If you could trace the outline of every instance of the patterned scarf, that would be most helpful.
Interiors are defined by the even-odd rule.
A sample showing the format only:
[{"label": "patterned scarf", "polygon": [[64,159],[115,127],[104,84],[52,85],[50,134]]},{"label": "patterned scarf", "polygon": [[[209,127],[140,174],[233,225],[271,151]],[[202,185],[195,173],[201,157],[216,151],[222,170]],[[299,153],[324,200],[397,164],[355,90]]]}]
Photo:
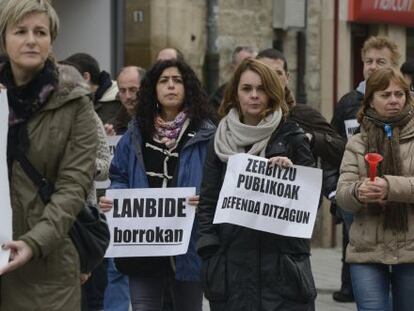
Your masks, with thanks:
[{"label": "patterned scarf", "polygon": [[[379,176],[388,175],[402,176],[402,166],[400,152],[400,133],[403,127],[413,118],[414,114],[412,106],[407,104],[396,118],[389,119],[385,119],[379,116],[374,109],[368,108],[362,121],[362,126],[367,135],[367,152],[374,152],[383,155],[383,160],[379,166]],[[408,221],[407,210],[408,204],[395,202],[387,202],[384,211],[384,228],[405,232],[408,230]],[[381,207],[376,204],[368,204],[375,210],[381,210]],[[367,163],[367,174],[369,174],[369,167]]]},{"label": "patterned scarf", "polygon": [[176,117],[173,121],[164,121],[159,114],[155,119],[155,133],[154,138],[157,139],[163,143],[169,148],[174,146],[186,120],[187,120],[187,116],[186,112],[182,111]]},{"label": "patterned scarf", "polygon": [[4,65],[0,70],[0,83],[4,85],[7,89],[7,93],[10,111],[9,118],[9,125],[11,126],[28,120],[33,114],[41,109],[46,103],[58,85],[58,72],[56,67],[51,60],[47,60],[42,70],[36,74],[28,84],[21,86],[15,86],[13,75],[11,68],[10,62],[5,63]]}]

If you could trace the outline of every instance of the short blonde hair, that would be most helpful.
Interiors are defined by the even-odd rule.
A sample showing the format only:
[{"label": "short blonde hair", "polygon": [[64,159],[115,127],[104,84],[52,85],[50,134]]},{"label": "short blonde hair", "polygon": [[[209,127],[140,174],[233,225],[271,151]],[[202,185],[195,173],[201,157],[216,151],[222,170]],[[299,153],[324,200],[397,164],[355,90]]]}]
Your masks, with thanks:
[{"label": "short blonde hair", "polygon": [[5,38],[7,27],[10,25],[14,25],[19,22],[25,17],[30,14],[37,13],[44,13],[48,16],[49,20],[49,29],[52,43],[56,38],[59,27],[59,20],[58,16],[56,12],[48,0],[0,0],[0,27],[1,45],[1,49],[5,50]]},{"label": "short blonde hair", "polygon": [[398,67],[399,63],[399,60],[401,56],[397,44],[392,41],[388,38],[383,36],[371,36],[371,37],[367,39],[364,43],[362,50],[361,48],[361,53],[362,61],[364,61],[366,52],[371,49],[375,49],[380,50],[384,48],[388,48],[391,53],[391,62],[393,67]]}]

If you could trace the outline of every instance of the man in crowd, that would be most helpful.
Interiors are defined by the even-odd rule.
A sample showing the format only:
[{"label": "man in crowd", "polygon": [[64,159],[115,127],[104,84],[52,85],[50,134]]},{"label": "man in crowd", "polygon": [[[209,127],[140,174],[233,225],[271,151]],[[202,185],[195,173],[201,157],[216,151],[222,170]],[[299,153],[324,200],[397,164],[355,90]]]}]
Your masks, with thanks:
[{"label": "man in crowd", "polygon": [[175,59],[180,61],[184,61],[184,57],[182,53],[182,52],[175,48],[169,47],[167,47],[162,49],[157,53],[156,60],[156,61],[160,61],[167,60]]},{"label": "man in crowd", "polygon": [[137,66],[127,66],[122,69],[118,75],[117,80],[118,89],[119,89],[118,97],[123,107],[120,109],[115,121],[114,128],[116,135],[122,135],[127,129],[128,123],[135,114],[136,110],[137,102],[137,93],[140,87],[141,81],[145,74],[145,69]]},{"label": "man in crowd", "polygon": [[[232,55],[232,59],[230,67],[232,73],[242,61],[246,58],[255,58],[257,54],[257,49],[252,46],[239,46],[234,49]],[[210,96],[209,103],[216,111],[220,105],[224,95],[224,92],[227,82],[223,84]]]},{"label": "man in crowd", "polygon": [[275,49],[266,49],[259,52],[256,58],[260,61],[269,66],[278,76],[285,91],[285,100],[289,107],[290,113],[290,118],[298,123],[300,127],[304,130],[310,142],[312,152],[315,158],[322,158],[323,178],[322,192],[327,198],[331,198],[336,188],[336,184],[337,168],[341,161],[345,146],[345,142],[336,132],[325,118],[315,109],[305,104],[297,103],[289,87],[289,73],[286,59],[282,53]]},{"label": "man in crowd", "polygon": [[117,99],[118,89],[116,82],[111,80],[110,74],[105,71],[101,71],[97,60],[90,55],[85,53],[76,53],[67,58],[65,62],[77,68],[89,86],[94,95],[94,106],[95,110],[105,126],[107,133],[113,131],[113,125],[121,105]]},{"label": "man in crowd", "polygon": [[410,87],[410,91],[411,91],[413,95],[414,89],[414,59],[410,59],[403,63],[403,64],[400,69],[400,70]]},{"label": "man in crowd", "polygon": [[[337,104],[331,124],[345,140],[353,135],[358,130],[359,125],[356,119],[356,115],[360,107],[361,102],[365,93],[365,89],[366,81],[372,73],[381,68],[393,67],[398,68],[398,64],[400,56],[397,45],[386,37],[378,36],[373,36],[366,40],[361,51],[361,55],[363,63],[363,74],[364,80],[359,84],[357,88],[344,95]],[[354,300],[350,275],[349,266],[345,261],[345,251],[349,240],[348,233],[352,220],[352,214],[343,210],[339,207],[336,214],[343,219],[343,250],[342,259],[343,263],[341,275],[342,284],[340,290],[333,293],[333,300],[340,302],[350,302]]]}]

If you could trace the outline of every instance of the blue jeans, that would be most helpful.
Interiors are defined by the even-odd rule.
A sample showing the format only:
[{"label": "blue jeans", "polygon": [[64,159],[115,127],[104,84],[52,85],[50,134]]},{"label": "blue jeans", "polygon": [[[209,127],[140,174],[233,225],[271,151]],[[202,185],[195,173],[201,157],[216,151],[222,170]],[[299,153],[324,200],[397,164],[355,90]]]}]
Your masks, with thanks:
[{"label": "blue jeans", "polygon": [[104,311],[129,311],[130,302],[129,287],[128,277],[120,273],[116,270],[113,258],[108,258],[108,282],[107,287],[105,291],[104,302]]},{"label": "blue jeans", "polygon": [[151,277],[131,276],[129,281],[130,285],[132,311],[202,311],[202,306],[203,294],[200,282],[174,280],[176,279],[174,274],[157,277]]},{"label": "blue jeans", "polygon": [[374,264],[351,264],[350,266],[353,289],[358,311],[409,311],[414,310],[414,264],[400,264],[396,265]]}]

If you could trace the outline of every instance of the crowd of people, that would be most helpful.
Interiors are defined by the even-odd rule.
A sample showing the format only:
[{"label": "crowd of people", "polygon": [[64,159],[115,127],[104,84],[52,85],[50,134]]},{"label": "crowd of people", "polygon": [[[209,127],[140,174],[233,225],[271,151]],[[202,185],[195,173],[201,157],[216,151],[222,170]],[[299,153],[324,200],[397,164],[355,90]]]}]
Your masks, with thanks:
[{"label": "crowd of people", "polygon": [[[9,263],[0,270],[0,311],[48,310],[125,311],[202,311],[203,296],[209,300],[211,310],[296,310],[315,311],[316,292],[310,261],[311,247],[309,239],[279,235],[232,224],[217,224],[213,221],[229,158],[233,155],[243,153],[266,158],[269,166],[289,167],[296,165],[323,168],[323,179],[321,193],[332,202],[331,212],[343,225],[343,261],[340,290],[333,294],[335,301],[347,302],[355,300],[358,310],[409,311],[412,305],[411,287],[414,283],[414,165],[413,161],[414,121],[413,87],[414,63],[407,61],[399,69],[400,55],[397,45],[386,37],[372,36],[365,42],[361,52],[364,79],[356,89],[344,95],[338,103],[330,123],[315,109],[296,100],[289,86],[288,62],[281,52],[272,48],[259,51],[251,46],[238,46],[232,55],[231,78],[208,97],[198,77],[177,48],[160,49],[150,69],[130,65],[121,69],[115,81],[101,68],[94,56],[79,52],[57,62],[52,53],[52,46],[59,29],[59,18],[48,0],[2,0],[0,4],[0,50],[4,52],[0,60],[0,90],[6,89],[9,108],[7,150],[8,177],[13,218],[13,240],[3,242],[2,249],[10,251]],[[104,181],[109,176],[111,189],[194,187],[197,194],[186,199],[196,212],[188,249],[185,255],[105,258],[93,271],[81,271],[78,252],[68,234],[84,204],[97,205],[103,214],[113,210],[114,201],[94,185],[94,181]],[[49,201],[43,200],[42,188],[37,185],[22,164],[22,158],[29,162],[48,185],[53,185]],[[383,157],[376,176],[371,176],[366,159],[367,153],[376,153]],[[111,161],[107,136],[121,135]]]}]

